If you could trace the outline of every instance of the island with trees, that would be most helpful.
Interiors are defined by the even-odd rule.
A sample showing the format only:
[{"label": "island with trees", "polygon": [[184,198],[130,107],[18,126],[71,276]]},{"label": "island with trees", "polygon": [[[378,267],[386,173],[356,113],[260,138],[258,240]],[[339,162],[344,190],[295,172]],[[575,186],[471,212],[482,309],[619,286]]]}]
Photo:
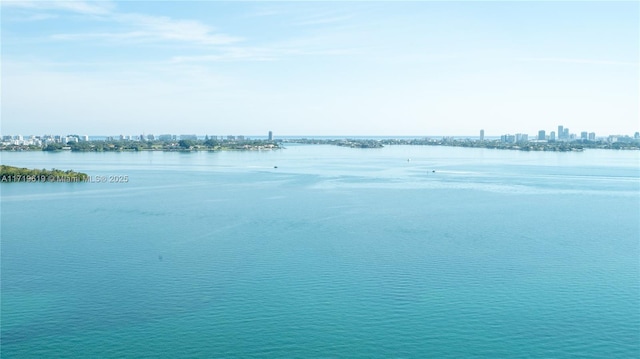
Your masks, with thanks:
[{"label": "island with trees", "polygon": [[248,150],[272,150],[280,148],[277,142],[272,141],[254,140],[229,140],[207,139],[184,139],[180,140],[163,140],[143,141],[121,140],[88,141],[70,142],[66,144],[52,143],[41,148],[45,151],[56,151],[69,150],[75,152],[95,152],[148,151],[179,151],[183,152],[198,151]]},{"label": "island with trees", "polygon": [[0,183],[31,182],[85,182],[89,180],[89,176],[87,174],[70,170],[65,171],[56,169],[46,170],[48,169],[31,169],[2,165],[0,165]]},{"label": "island with trees", "polygon": [[510,142],[506,142],[499,140],[486,140],[482,141],[473,139],[461,139],[450,137],[444,137],[436,139],[432,138],[374,139],[317,139],[311,138],[287,139],[282,142],[287,143],[291,143],[333,145],[352,148],[381,148],[385,146],[401,145],[424,146],[441,146],[494,149],[505,150],[534,151],[573,152],[580,152],[587,149],[640,150],[640,139],[632,138],[628,137],[621,141],[612,142],[604,140],[590,141],[586,140],[564,141],[544,141],[538,142],[532,141]]}]

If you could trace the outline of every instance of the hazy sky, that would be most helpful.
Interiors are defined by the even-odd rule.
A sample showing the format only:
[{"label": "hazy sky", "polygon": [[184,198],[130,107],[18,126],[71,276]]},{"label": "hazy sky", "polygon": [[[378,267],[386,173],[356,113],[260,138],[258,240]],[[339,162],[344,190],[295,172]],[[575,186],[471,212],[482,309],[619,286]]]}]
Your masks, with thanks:
[{"label": "hazy sky", "polygon": [[283,2],[49,1],[1,1],[2,58],[1,134],[85,134],[96,135],[182,133],[221,135],[265,135],[270,129],[277,135],[475,135],[484,127],[487,137],[520,132],[535,135],[539,129],[555,130],[560,123],[574,132],[593,131],[599,135],[632,133],[639,130],[640,93],[640,6],[638,2]]}]

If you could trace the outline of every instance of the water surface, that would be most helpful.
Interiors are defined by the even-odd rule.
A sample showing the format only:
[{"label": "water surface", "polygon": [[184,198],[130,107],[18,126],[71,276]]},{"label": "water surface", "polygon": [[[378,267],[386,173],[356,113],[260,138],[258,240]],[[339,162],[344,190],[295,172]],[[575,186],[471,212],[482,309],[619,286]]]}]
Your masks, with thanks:
[{"label": "water surface", "polygon": [[2,184],[1,189],[2,304],[1,349],[3,358],[82,357],[369,357],[506,357],[603,358],[640,356],[640,223],[640,169],[638,152],[591,150],[579,153],[523,152],[443,147],[389,146],[378,150],[290,144],[287,149],[271,152],[1,153],[3,164],[25,167],[71,169],[94,175],[128,175],[129,183],[78,183]]}]

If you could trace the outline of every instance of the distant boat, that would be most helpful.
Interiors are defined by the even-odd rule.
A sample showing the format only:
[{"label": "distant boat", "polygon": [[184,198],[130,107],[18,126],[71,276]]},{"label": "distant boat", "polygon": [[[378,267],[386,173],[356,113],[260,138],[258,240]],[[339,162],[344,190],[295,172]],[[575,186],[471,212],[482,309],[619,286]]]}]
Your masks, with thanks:
[{"label": "distant boat", "polygon": [[274,166],[275,169],[279,168],[277,167],[279,166]]}]

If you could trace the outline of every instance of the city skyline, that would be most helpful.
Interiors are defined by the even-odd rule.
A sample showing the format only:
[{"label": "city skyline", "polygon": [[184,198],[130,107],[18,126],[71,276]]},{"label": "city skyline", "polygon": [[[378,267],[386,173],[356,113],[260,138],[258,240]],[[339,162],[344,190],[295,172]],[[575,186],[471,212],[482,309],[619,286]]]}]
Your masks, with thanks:
[{"label": "city skyline", "polygon": [[584,130],[599,135],[632,135],[639,130],[639,4],[635,2],[403,2],[399,3],[357,2],[306,3],[298,2],[168,2],[2,1],[2,134],[57,134],[72,131],[92,135],[168,133],[243,133],[249,136],[265,136],[272,128],[280,136],[310,135],[325,136],[477,136],[481,127],[489,138],[509,133],[528,133],[531,138],[544,129],[548,135],[560,122],[580,136]]},{"label": "city skyline", "polygon": [[[144,132],[140,134],[126,134],[122,131],[119,135],[109,134],[79,134],[73,131],[66,134],[62,133],[55,134],[51,133],[45,134],[12,134],[0,133],[0,140],[4,141],[48,138],[56,140],[63,137],[74,138],[78,141],[87,141],[99,139],[144,141],[194,139],[208,139],[206,138],[233,140],[266,139],[270,141],[276,138],[272,130],[265,134],[256,134],[248,135],[230,134],[222,135],[209,132],[202,134],[181,132],[177,133],[154,133]],[[640,138],[640,132],[636,131],[632,134],[616,133],[600,134],[590,131],[582,131],[570,132],[569,128],[558,124],[557,131],[553,130],[540,129],[529,138],[529,134],[522,132],[491,134],[487,135],[484,129],[479,129],[479,136],[460,135],[446,136],[435,134],[427,134],[407,136],[379,135],[370,137],[377,138],[391,138],[395,137],[422,138],[452,137],[485,140],[494,140],[508,136],[526,141],[563,141],[586,140],[593,141],[621,137],[627,137],[636,139]],[[351,135],[319,135],[308,134],[304,135],[281,135],[282,138],[292,138],[308,136],[311,138],[316,137],[347,137]],[[353,137],[367,138],[367,135],[354,135]]]}]

